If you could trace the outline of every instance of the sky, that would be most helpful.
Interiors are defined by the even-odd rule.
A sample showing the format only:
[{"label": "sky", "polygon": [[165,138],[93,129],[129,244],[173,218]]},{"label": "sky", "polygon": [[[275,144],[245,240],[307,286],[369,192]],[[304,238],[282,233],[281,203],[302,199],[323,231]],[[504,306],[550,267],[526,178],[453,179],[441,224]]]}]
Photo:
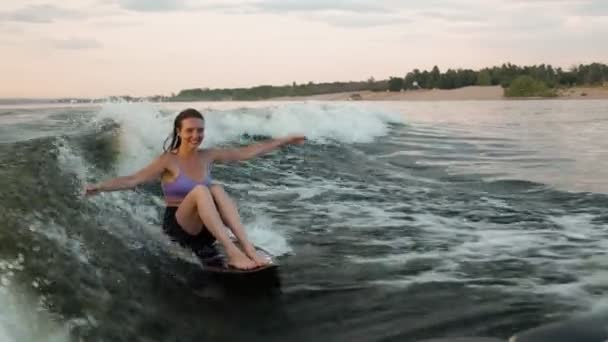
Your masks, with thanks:
[{"label": "sky", "polygon": [[435,64],[443,71],[449,68],[481,68],[509,62],[520,65],[549,64],[565,68],[582,63],[608,62],[608,0],[250,0],[61,0],[2,0],[0,11],[0,97],[101,97],[115,95],[145,96],[178,93],[180,89],[201,88],[247,87],[265,84],[278,85],[313,82],[352,81],[403,76],[414,68],[430,70]]}]

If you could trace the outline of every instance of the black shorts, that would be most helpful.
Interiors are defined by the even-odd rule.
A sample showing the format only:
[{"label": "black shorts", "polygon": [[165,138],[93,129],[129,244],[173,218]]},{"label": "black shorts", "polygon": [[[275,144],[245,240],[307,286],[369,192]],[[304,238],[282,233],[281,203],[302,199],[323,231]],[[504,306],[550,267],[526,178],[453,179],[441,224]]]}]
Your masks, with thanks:
[{"label": "black shorts", "polygon": [[163,230],[171,239],[179,244],[183,247],[191,249],[199,258],[206,258],[213,254],[217,253],[213,245],[216,240],[203,224],[201,231],[196,235],[192,235],[186,232],[179,224],[176,219],[175,214],[178,208],[176,207],[166,207],[163,220]]}]

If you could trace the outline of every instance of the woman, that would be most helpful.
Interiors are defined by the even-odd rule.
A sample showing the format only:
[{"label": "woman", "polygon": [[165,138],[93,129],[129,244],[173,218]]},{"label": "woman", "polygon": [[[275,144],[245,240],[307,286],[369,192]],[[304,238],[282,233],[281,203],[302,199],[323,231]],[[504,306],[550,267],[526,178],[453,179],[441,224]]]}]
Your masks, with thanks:
[{"label": "woman", "polygon": [[[174,126],[169,146],[164,145],[164,152],[148,165],[132,175],[111,179],[96,185],[87,185],[85,189],[86,195],[92,195],[105,191],[113,191],[133,188],[142,183],[152,181],[160,178],[166,204],[163,226],[164,231],[183,245],[187,245],[196,252],[200,252],[201,248],[208,246],[216,239],[224,248],[230,266],[240,269],[251,269],[269,262],[258,255],[246,235],[235,204],[220,185],[211,185],[211,165],[215,162],[240,161],[250,159],[289,144],[301,144],[307,139],[303,136],[290,136],[258,143],[244,147],[231,149],[219,149],[215,148],[199,149],[204,137],[205,122],[203,116],[194,109],[186,109],[178,114],[174,122]],[[229,227],[240,243],[242,250],[237,247],[228,236],[225,224]]]}]

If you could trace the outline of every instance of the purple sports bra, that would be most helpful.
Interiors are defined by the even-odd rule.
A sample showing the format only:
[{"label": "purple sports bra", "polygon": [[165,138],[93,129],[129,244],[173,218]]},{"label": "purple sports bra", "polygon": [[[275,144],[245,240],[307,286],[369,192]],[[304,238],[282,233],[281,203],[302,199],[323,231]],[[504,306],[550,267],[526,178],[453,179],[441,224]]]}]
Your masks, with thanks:
[{"label": "purple sports bra", "polygon": [[207,178],[201,182],[197,182],[190,178],[185,175],[183,171],[178,165],[179,172],[177,177],[174,181],[165,183],[162,184],[162,189],[165,197],[176,198],[184,198],[195,186],[200,184],[207,186],[211,185],[212,180],[211,173],[211,165],[209,165]]}]

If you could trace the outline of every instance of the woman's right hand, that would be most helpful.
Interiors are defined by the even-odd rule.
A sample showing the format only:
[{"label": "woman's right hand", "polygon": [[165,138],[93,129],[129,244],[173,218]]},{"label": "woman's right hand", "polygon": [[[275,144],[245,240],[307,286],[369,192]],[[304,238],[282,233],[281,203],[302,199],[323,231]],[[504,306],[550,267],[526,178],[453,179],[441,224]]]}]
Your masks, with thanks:
[{"label": "woman's right hand", "polygon": [[98,194],[100,191],[98,185],[88,184],[85,187],[85,196],[92,196]]}]

